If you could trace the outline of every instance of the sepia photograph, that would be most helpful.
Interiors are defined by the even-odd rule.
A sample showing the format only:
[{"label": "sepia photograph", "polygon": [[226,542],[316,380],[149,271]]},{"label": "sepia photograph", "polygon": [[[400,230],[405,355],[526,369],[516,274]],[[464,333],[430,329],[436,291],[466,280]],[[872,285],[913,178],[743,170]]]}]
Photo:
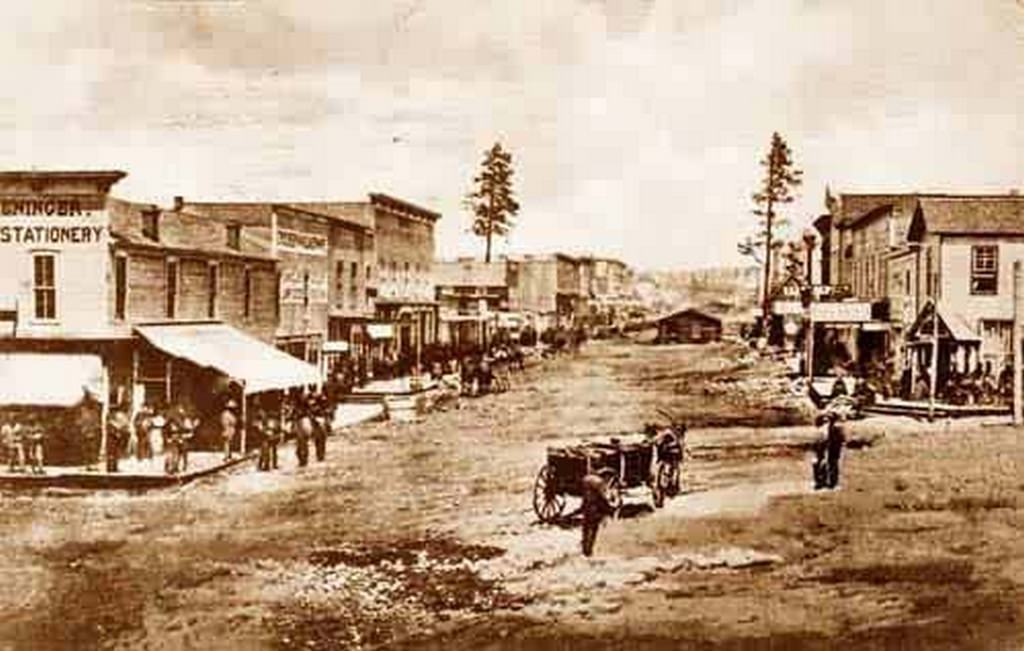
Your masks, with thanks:
[{"label": "sepia photograph", "polygon": [[0,651],[677,651],[981,651],[1024,648],[1024,0],[37,0],[0,5],[0,496]]}]

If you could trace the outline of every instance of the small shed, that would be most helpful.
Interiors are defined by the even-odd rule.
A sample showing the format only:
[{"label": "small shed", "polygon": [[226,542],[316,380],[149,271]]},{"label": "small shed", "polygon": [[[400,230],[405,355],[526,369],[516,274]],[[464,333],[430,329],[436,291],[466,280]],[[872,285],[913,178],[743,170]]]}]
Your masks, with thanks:
[{"label": "small shed", "polygon": [[713,316],[689,307],[658,318],[655,322],[658,330],[657,342],[705,343],[721,340],[722,332],[722,324],[721,320]]}]

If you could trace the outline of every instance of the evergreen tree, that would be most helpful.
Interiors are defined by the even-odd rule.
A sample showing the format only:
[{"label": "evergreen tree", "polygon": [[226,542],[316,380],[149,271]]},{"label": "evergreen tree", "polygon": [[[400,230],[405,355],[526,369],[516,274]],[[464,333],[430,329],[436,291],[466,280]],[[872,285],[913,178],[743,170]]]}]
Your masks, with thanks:
[{"label": "evergreen tree", "polygon": [[500,143],[496,143],[485,153],[480,172],[473,180],[475,188],[466,196],[466,205],[472,211],[474,218],[472,228],[473,233],[486,240],[485,261],[490,263],[491,257],[493,236],[506,235],[513,225],[513,218],[518,212],[520,206],[515,199],[512,184],[513,171],[511,154],[503,149]]},{"label": "evergreen tree", "polygon": [[744,239],[738,246],[740,253],[750,256],[763,266],[763,279],[762,312],[766,321],[770,316],[771,306],[772,259],[774,251],[781,247],[781,242],[776,239],[776,233],[786,225],[786,221],[775,213],[778,205],[792,202],[795,198],[793,191],[802,184],[802,171],[795,167],[791,150],[779,133],[775,132],[772,136],[769,154],[759,162],[766,171],[760,187],[752,196],[755,206],[752,212],[759,217],[759,227],[757,233]]}]

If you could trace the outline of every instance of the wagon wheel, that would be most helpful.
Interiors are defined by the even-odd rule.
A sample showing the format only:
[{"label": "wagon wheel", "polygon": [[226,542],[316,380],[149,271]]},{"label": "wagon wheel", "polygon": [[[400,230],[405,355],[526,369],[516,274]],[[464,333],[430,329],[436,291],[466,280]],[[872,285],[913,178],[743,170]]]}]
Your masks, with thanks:
[{"label": "wagon wheel", "polygon": [[540,469],[535,482],[533,498],[533,508],[541,523],[552,523],[558,519],[565,507],[566,501],[563,495],[558,493],[551,477],[552,470],[546,465]]}]

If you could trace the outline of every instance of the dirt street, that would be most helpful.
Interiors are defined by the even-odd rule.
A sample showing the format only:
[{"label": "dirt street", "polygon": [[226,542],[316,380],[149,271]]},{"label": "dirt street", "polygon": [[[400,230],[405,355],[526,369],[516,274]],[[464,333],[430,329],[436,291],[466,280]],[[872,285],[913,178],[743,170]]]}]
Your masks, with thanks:
[{"label": "dirt street", "polygon": [[[327,462],[296,469],[292,449],[283,450],[284,469],[262,474],[250,466],[176,490],[137,495],[81,494],[4,495],[0,517],[0,648],[24,649],[614,649],[909,649],[1004,649],[1024,647],[1024,513],[1022,509],[1024,440],[1019,431],[976,421],[926,425],[892,418],[855,422],[840,491],[813,493],[806,447],[814,435],[806,409],[768,363],[742,364],[728,347],[645,346],[596,342],[577,356],[551,360],[515,376],[512,392],[470,400],[418,423],[362,425],[331,439]],[[655,512],[640,493],[622,518],[604,525],[592,560],[579,555],[579,528],[538,525],[530,504],[533,483],[548,445],[639,429],[659,406],[678,410],[692,423],[682,494]]]}]

